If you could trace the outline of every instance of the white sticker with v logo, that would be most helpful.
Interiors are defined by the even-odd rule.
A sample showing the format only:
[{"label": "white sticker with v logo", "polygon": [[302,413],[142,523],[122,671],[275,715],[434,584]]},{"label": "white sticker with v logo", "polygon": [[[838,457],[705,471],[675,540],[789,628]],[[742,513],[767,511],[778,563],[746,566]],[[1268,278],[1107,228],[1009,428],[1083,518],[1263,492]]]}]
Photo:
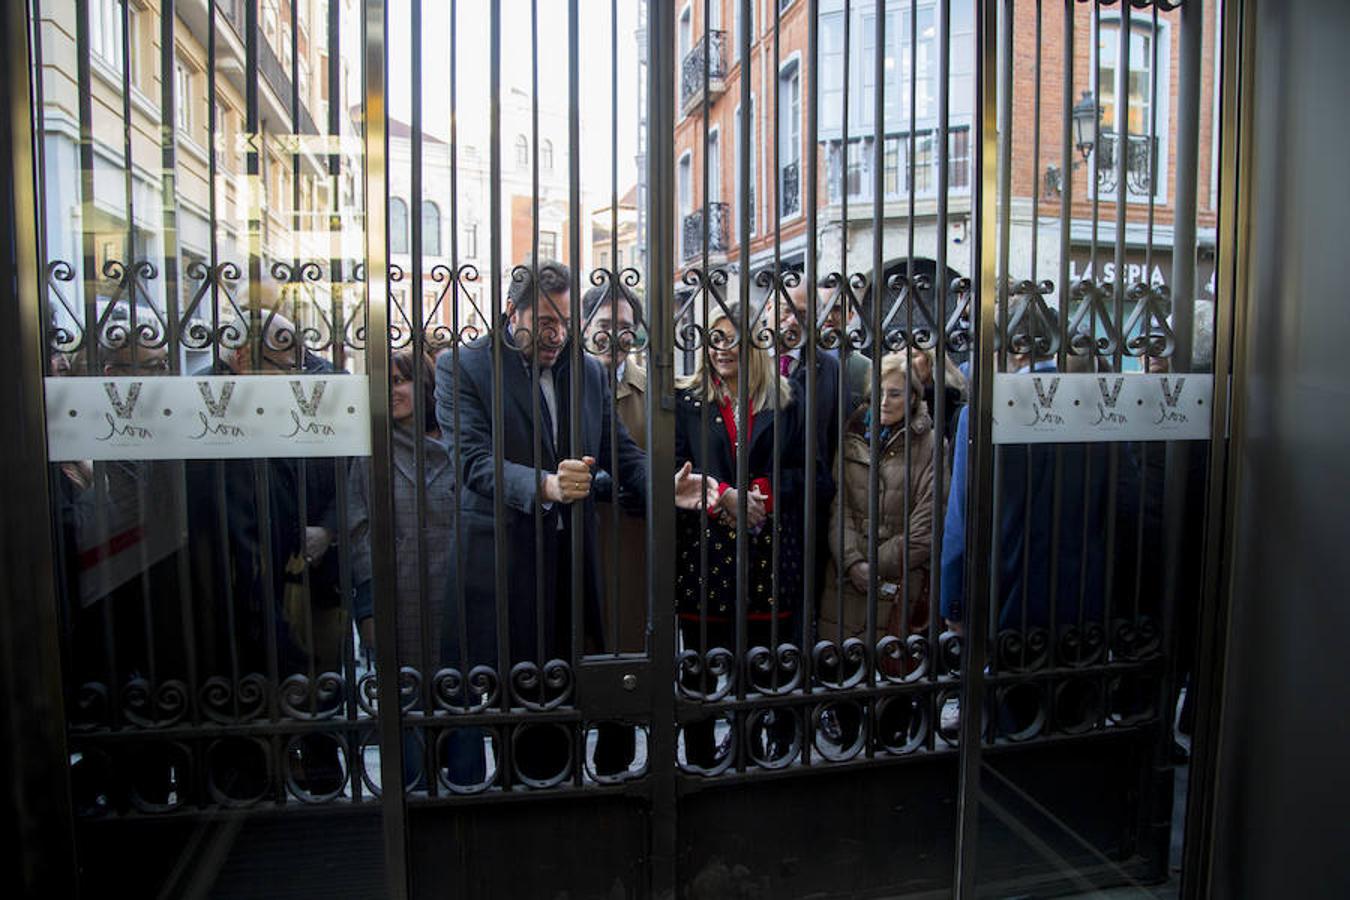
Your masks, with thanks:
[{"label": "white sticker with v logo", "polygon": [[68,376],[46,378],[49,459],[53,461],[171,459],[364,456],[370,453],[369,377],[362,375],[330,373],[289,377],[269,375],[219,375],[107,377]]}]

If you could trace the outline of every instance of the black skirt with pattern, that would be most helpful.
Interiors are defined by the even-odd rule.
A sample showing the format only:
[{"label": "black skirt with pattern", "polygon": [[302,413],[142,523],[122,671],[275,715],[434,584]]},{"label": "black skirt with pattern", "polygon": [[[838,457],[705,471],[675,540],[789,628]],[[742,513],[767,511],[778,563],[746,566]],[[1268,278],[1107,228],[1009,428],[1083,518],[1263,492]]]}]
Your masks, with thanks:
[{"label": "black skirt with pattern", "polygon": [[[737,558],[737,532],[734,525],[729,526],[702,513],[677,510],[676,603],[681,615],[698,615],[701,611],[701,586],[707,584],[707,611],[708,616],[731,617],[736,610]],[[746,597],[748,614],[756,617],[799,610],[802,590],[802,526],[797,517],[776,513],[767,519],[758,533],[747,534],[749,574]],[[705,579],[701,570],[700,523],[707,542],[707,570]],[[779,547],[777,593],[773,575],[773,551],[775,531]]]}]

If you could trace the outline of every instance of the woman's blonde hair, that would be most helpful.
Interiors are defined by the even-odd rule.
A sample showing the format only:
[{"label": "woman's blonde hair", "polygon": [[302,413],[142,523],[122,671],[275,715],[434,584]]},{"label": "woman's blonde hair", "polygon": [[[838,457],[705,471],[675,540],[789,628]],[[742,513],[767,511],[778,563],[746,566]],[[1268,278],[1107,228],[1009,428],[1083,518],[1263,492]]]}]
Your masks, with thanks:
[{"label": "woman's blonde hair", "polygon": [[[776,388],[779,408],[786,408],[792,401],[792,390],[789,380],[778,373],[774,357],[764,348],[760,347],[751,339],[751,335],[741,334],[740,341],[749,341],[749,349],[747,370],[748,382],[747,387],[752,411],[757,413],[773,406]],[[703,399],[710,402],[737,399],[728,395],[723,384],[713,371],[705,370],[707,357],[713,351],[712,332],[722,322],[734,326],[740,321],[739,304],[732,304],[726,313],[718,309],[709,322],[702,350],[696,357],[695,367],[692,373],[677,381],[677,388],[694,390]]]},{"label": "woman's blonde hair", "polygon": [[[883,355],[880,362],[880,380],[884,381],[894,375],[905,381],[910,365],[904,351],[898,351]],[[907,382],[911,396],[909,404],[911,408],[923,399],[923,385],[917,376],[907,378]],[[872,387],[870,376],[866,383],[863,397],[864,401],[870,400]]]}]

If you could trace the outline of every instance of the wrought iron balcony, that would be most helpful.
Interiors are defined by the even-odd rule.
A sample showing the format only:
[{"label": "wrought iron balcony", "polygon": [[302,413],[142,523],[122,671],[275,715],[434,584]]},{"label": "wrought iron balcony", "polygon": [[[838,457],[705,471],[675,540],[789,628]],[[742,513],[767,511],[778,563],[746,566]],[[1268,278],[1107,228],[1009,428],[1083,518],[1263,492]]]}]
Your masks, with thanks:
[{"label": "wrought iron balcony", "polygon": [[[1158,152],[1158,140],[1156,136],[1128,134],[1126,149],[1126,176],[1128,192],[1133,195],[1148,196],[1156,192],[1157,180],[1157,168],[1160,164]],[[1120,133],[1101,131],[1096,147],[1095,162],[1098,191],[1104,194],[1114,194],[1117,190],[1117,148],[1120,142]]]},{"label": "wrought iron balcony", "polygon": [[[728,252],[731,211],[728,203],[718,201],[708,203],[706,209],[708,214],[707,249],[710,256],[724,256]],[[704,208],[699,208],[684,217],[682,230],[681,259],[685,262],[701,257],[703,251],[704,223]]]},{"label": "wrought iron balcony", "polygon": [[[706,99],[713,99],[725,92],[726,60],[726,35],[724,31],[712,30],[705,33],[685,56],[682,63],[681,88],[681,112],[686,115]],[[705,92],[705,52],[707,56],[707,83]]]}]

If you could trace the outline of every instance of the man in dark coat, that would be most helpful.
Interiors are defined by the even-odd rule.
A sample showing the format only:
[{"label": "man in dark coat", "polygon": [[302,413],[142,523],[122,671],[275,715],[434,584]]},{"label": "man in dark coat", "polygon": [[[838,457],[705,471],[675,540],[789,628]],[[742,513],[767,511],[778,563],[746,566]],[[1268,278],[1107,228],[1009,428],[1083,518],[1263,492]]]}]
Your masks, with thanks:
[{"label": "man in dark coat", "polygon": [[[819,349],[816,354],[816,371],[814,408],[817,456],[815,474],[817,485],[815,511],[814,581],[816,610],[823,589],[826,566],[830,556],[828,537],[830,512],[836,489],[834,477],[840,430],[840,418],[847,420],[857,399],[846,382],[843,386],[843,402],[841,407],[840,361],[837,350]],[[804,363],[806,342],[814,339],[815,327],[808,327],[811,321],[806,282],[799,280],[785,291],[789,302],[778,304],[778,321],[777,362],[780,373],[789,377],[795,395],[804,404],[800,414],[805,428],[810,426],[811,407],[806,407],[807,367]],[[805,521],[804,496],[802,509],[797,510],[796,521]],[[766,308],[767,316],[773,317],[773,305]],[[776,324],[770,319],[769,326]]]},{"label": "man in dark coat", "polygon": [[[570,271],[558,262],[542,262],[531,269],[516,267],[508,293],[506,315],[501,322],[501,383],[494,383],[492,343],[486,341],[459,351],[457,368],[452,354],[442,354],[437,365],[436,411],[458,474],[462,540],[468,548],[466,569],[452,574],[446,623],[458,625],[457,595],[462,591],[468,647],[457,647],[457,627],[447,628],[448,658],[465,672],[475,666],[498,668],[502,651],[509,683],[498,686],[518,703],[549,702],[547,668],[571,678],[565,668],[548,666],[552,660],[571,662],[571,565],[582,565],[584,643],[600,648],[601,583],[592,481],[593,468],[611,473],[617,489],[636,496],[646,496],[646,457],[621,422],[617,423],[617,444],[610,445],[613,405],[605,372],[598,361],[583,354],[581,372],[574,371],[567,345],[570,326]],[[536,728],[530,739],[516,741],[517,770],[527,778],[543,781],[559,774],[567,750],[561,730]],[[610,741],[602,727],[595,762],[602,775],[623,770],[631,756],[631,735]],[[677,476],[677,504],[696,508],[705,485],[686,471]],[[502,483],[496,483],[493,431],[494,401],[502,407]],[[573,378],[580,380],[579,445],[571,446]],[[573,503],[582,503],[580,558],[573,560]],[[497,647],[499,603],[508,623],[507,648]],[[504,542],[498,547],[494,522],[498,497],[502,507]],[[505,597],[497,596],[496,572],[505,571]]]}]

